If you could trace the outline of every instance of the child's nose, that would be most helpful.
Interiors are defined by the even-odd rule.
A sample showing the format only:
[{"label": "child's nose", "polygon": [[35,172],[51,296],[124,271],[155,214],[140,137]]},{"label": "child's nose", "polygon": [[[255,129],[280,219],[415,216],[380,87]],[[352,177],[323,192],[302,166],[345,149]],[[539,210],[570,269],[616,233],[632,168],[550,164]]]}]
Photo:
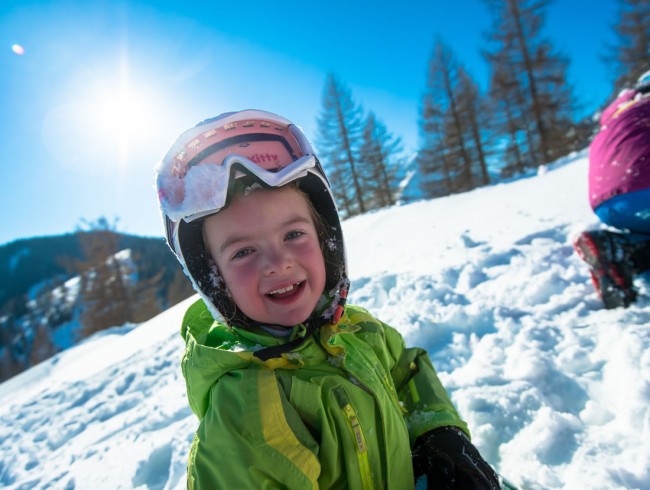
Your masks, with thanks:
[{"label": "child's nose", "polygon": [[268,250],[264,271],[266,275],[280,273],[285,271],[291,269],[293,262],[290,254],[285,250],[279,249]]}]

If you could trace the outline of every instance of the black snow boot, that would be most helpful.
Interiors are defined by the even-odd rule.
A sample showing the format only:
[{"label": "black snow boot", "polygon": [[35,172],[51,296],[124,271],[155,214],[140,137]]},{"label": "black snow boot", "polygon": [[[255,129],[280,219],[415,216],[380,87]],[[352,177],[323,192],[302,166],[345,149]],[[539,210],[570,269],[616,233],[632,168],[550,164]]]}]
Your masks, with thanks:
[{"label": "black snow boot", "polygon": [[593,284],[607,309],[611,309],[619,307],[627,307],[636,300],[637,292],[632,288],[634,267],[631,256],[635,248],[624,234],[604,230],[583,232],[574,242],[574,247],[578,254],[589,266]]}]

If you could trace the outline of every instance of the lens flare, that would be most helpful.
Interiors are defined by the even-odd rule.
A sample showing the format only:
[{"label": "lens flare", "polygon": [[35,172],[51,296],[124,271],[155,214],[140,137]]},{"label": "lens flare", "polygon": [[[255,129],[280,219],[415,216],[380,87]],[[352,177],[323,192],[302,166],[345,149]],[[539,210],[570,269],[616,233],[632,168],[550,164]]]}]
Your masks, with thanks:
[{"label": "lens flare", "polygon": [[15,54],[19,55],[23,55],[25,52],[24,47],[19,44],[13,44],[12,46],[12,50]]}]

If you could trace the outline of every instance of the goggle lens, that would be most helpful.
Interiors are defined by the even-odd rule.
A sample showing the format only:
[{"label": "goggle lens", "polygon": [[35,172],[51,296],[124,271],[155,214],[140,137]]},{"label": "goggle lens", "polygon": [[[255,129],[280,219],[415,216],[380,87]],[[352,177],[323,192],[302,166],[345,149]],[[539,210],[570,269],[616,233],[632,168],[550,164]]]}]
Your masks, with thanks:
[{"label": "goggle lens", "polygon": [[262,168],[259,164],[239,155],[228,155],[221,164],[206,162],[196,166],[181,178],[172,172],[168,174],[159,173],[159,198],[165,214],[174,221],[184,220],[191,221],[216,212],[226,206],[233,191],[238,186],[253,187],[255,183],[262,187],[279,187],[305,176],[308,172],[317,170],[317,161],[314,155],[307,155],[283,167],[275,167],[269,170]]},{"label": "goggle lens", "polygon": [[[252,111],[250,120],[231,120],[227,117],[207,121],[183,134],[164,158],[158,171],[157,183],[160,203],[164,213],[173,221],[190,221],[218,211],[225,206],[236,181],[239,187],[247,182],[256,183],[264,187],[274,187],[281,186],[305,175],[311,169],[317,169],[318,163],[303,135],[295,126],[266,117],[259,117]],[[245,175],[249,178],[241,180]]]}]

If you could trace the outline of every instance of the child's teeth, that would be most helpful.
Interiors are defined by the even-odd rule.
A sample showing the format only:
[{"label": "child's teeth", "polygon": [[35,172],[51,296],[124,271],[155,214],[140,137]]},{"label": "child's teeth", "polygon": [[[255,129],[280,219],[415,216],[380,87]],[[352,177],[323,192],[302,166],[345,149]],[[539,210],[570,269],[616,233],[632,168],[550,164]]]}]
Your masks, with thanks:
[{"label": "child's teeth", "polygon": [[269,293],[268,294],[274,295],[281,294],[285,293],[294,289],[294,285],[291,285],[285,288],[281,288],[277,290],[272,291]]}]

